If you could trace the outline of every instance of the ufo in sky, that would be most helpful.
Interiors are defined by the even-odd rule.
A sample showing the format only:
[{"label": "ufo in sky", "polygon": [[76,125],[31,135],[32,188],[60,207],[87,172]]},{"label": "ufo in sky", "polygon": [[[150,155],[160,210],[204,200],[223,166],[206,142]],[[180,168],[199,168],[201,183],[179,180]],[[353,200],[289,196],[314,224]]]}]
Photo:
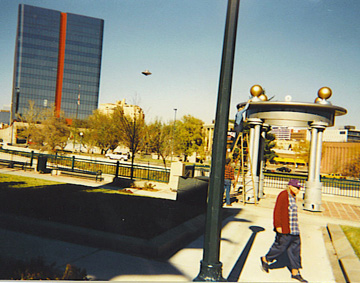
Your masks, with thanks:
[{"label": "ufo in sky", "polygon": [[148,76],[152,74],[149,70],[146,70],[142,72],[143,75]]}]

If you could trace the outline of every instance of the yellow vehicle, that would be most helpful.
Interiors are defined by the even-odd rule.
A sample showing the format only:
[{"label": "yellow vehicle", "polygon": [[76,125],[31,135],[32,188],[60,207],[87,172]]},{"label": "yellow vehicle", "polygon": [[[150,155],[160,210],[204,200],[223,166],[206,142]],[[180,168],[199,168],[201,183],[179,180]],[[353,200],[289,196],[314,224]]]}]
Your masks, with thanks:
[{"label": "yellow vehicle", "polygon": [[346,179],[346,177],[341,175],[340,173],[332,173],[328,174],[322,175],[322,177],[329,178],[342,179]]}]

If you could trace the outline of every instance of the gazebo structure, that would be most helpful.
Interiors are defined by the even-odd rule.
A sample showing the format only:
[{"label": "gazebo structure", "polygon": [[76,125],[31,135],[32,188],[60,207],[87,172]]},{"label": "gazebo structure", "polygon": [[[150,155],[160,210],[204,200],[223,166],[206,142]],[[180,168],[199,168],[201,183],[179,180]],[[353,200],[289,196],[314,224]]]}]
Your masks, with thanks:
[{"label": "gazebo structure", "polygon": [[[332,105],[328,100],[332,94],[331,88],[325,87],[319,88],[318,96],[313,103],[297,102],[291,101],[291,97],[287,96],[285,101],[281,102],[277,101],[268,101],[261,86],[255,84],[250,90],[252,97],[247,110],[247,117],[246,122],[250,124],[249,147],[249,159],[252,163],[245,177],[244,192],[246,195],[245,201],[250,203],[258,200],[263,197],[263,166],[264,132],[269,130],[271,126],[285,126],[309,128],[311,135],[310,153],[308,171],[308,179],[306,182],[303,209],[313,211],[320,211],[321,203],[321,194],[322,185],[320,181],[320,172],[322,141],[323,132],[326,128],[334,125],[335,116],[345,115],[348,111],[344,108]],[[246,102],[237,104],[238,109],[244,106]]]}]

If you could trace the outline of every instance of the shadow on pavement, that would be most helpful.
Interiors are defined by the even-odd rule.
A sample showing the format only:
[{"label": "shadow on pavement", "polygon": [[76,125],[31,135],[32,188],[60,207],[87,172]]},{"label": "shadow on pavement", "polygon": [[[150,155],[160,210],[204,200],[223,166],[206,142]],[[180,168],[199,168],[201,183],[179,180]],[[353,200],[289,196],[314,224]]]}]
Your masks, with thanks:
[{"label": "shadow on pavement", "polygon": [[227,281],[232,282],[238,282],[239,279],[242,271],[246,262],[248,256],[257,234],[258,233],[265,230],[263,227],[255,226],[250,226],[249,228],[252,232],[252,234],[249,239],[245,247],[237,261],[231,271],[227,279]]}]

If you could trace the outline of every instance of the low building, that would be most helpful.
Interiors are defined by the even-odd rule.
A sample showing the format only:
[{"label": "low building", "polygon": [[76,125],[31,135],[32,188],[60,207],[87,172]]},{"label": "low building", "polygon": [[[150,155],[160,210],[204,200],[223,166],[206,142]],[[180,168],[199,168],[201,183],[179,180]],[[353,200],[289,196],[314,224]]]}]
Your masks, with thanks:
[{"label": "low building", "polygon": [[143,119],[145,118],[145,115],[141,107],[140,107],[136,105],[132,105],[126,104],[125,99],[124,99],[120,101],[116,101],[115,103],[106,103],[100,104],[99,108],[98,109],[101,113],[112,114],[117,107],[121,107],[123,109],[124,113],[126,116],[135,117]]},{"label": "low building", "polygon": [[[205,139],[204,140],[204,145],[205,143],[204,149],[208,156],[209,155],[210,157],[211,153],[213,144],[214,126],[214,120],[213,123],[209,124],[204,124],[203,126]],[[233,131],[234,127],[234,123],[233,122],[229,122],[228,125],[228,129],[227,144],[229,144],[231,139],[234,138],[235,135]]]},{"label": "low building", "polygon": [[334,173],[343,173],[347,165],[355,160],[355,159],[360,158],[360,143],[356,142],[324,142],[323,145],[321,165],[321,173],[327,173],[325,174]]}]

